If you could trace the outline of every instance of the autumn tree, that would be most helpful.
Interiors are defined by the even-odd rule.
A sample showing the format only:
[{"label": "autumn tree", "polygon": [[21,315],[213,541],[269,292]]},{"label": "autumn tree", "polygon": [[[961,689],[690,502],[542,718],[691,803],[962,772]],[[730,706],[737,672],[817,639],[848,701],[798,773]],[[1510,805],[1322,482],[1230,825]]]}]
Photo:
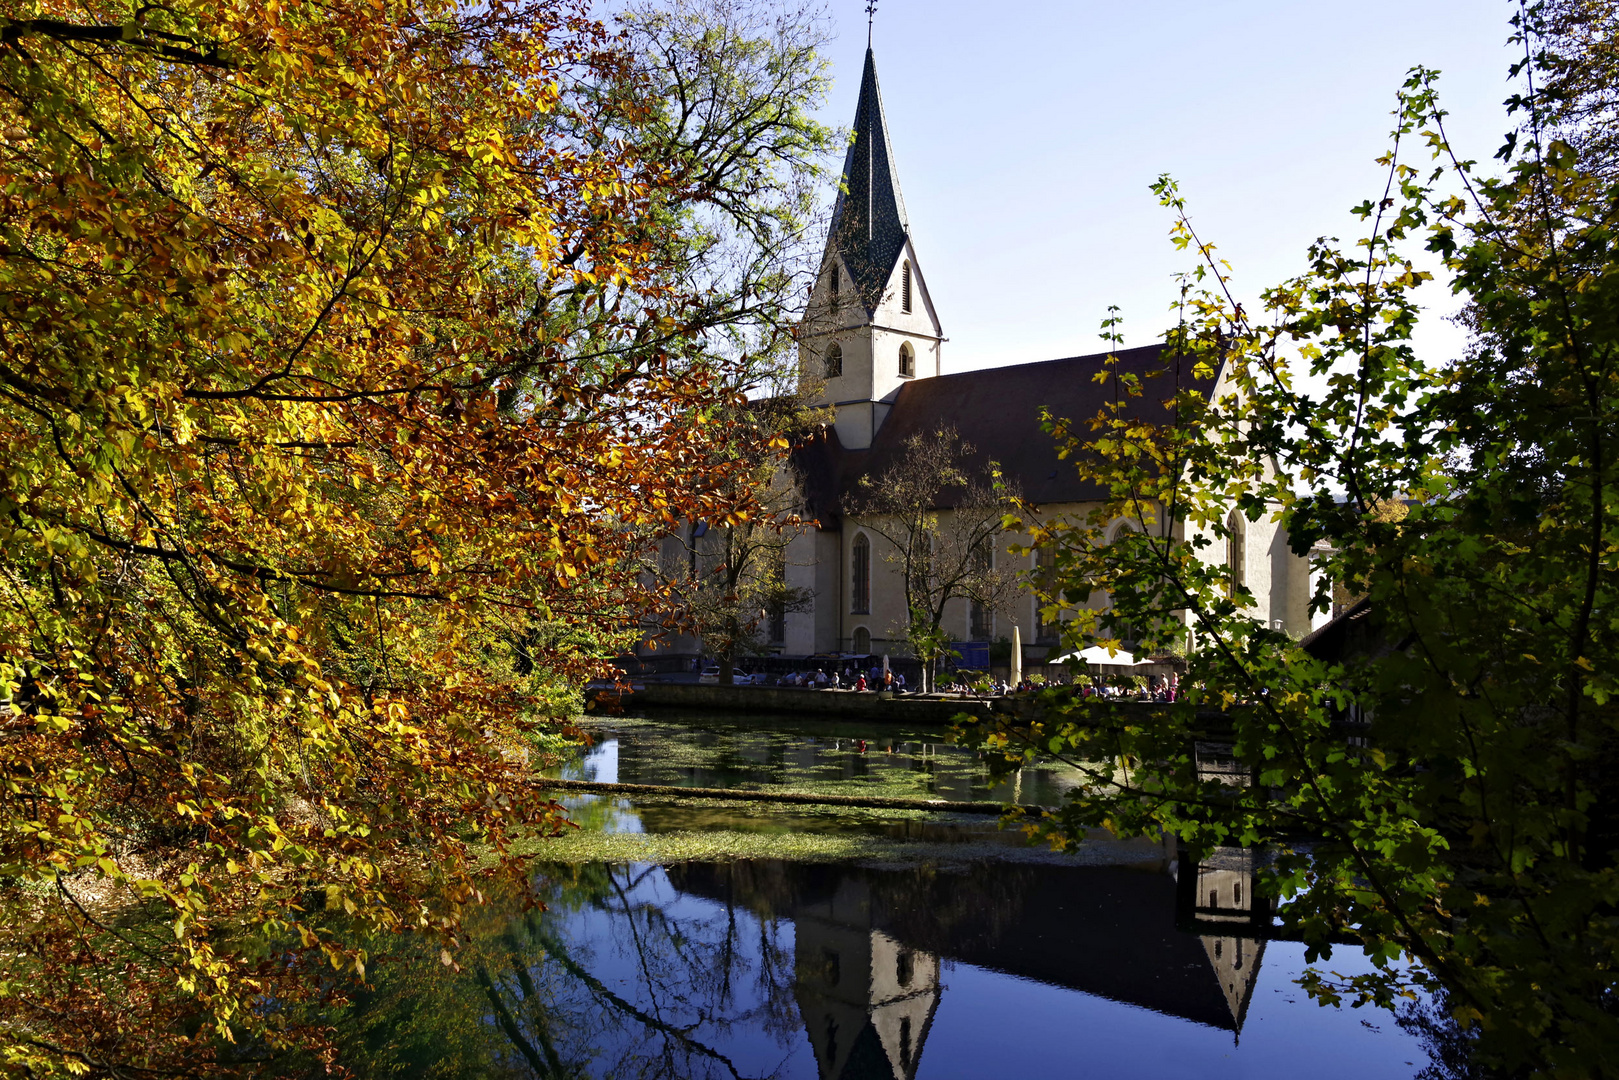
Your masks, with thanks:
[{"label": "autumn tree", "polygon": [[811,599],[810,591],[788,584],[788,550],[793,541],[812,526],[800,516],[804,506],[803,487],[787,452],[803,432],[805,418],[815,411],[804,408],[795,394],[746,403],[739,422],[757,429],[768,451],[755,457],[753,467],[733,473],[734,482],[746,488],[757,506],[757,512],[713,525],[699,521],[665,541],[658,566],[667,602],[664,612],[668,628],[688,630],[700,641],[703,652],[718,659],[720,685],[732,685],[738,659],[764,651],[772,642],[771,627],[788,614],[806,609]]},{"label": "autumn tree", "polygon": [[758,513],[684,521],[669,531],[662,557],[647,564],[660,597],[646,611],[669,631],[693,631],[720,661],[722,682],[729,682],[736,657],[756,648],[770,612],[801,607],[806,598],[785,585],[784,550],[796,532],[801,496],[785,450],[812,419],[806,393],[789,378],[803,291],[813,275],[822,182],[835,145],[835,132],[815,122],[806,107],[830,86],[821,50],[830,28],[809,7],[779,7],[725,0],[630,3],[623,16],[629,47],[659,103],[644,128],[651,140],[642,153],[680,170],[680,183],[705,194],[678,206],[685,228],[674,235],[667,261],[691,293],[704,297],[703,332],[683,341],[693,363],[718,372],[734,399],[713,421],[750,435],[731,444],[737,456],[716,483],[738,503],[754,502]]},{"label": "autumn tree", "polygon": [[879,474],[860,477],[847,512],[884,541],[884,558],[900,576],[907,620],[902,630],[915,655],[922,661],[924,691],[932,691],[938,664],[947,651],[951,635],[942,628],[947,604],[959,598],[993,609],[1002,606],[1019,587],[1019,576],[1006,559],[997,565],[993,554],[1003,531],[1003,522],[1016,505],[1016,492],[993,462],[979,462],[976,449],[950,427],[907,436],[893,462]]},{"label": "autumn tree", "polygon": [[1547,0],[1526,6],[1523,16],[1532,32],[1530,62],[1540,83],[1537,95],[1539,122],[1578,154],[1584,168],[1610,178],[1619,176],[1619,40],[1619,4],[1612,0]]},{"label": "autumn tree", "polygon": [[[735,423],[737,351],[713,343],[770,333],[792,284],[773,249],[802,209],[792,177],[814,168],[824,134],[801,111],[817,81],[770,82],[778,44],[804,40],[795,12],[750,24],[737,4],[682,5],[669,25],[640,8],[614,36],[572,0],[271,0],[267,2],[48,0],[0,14],[0,395],[0,1067],[27,1074],[210,1071],[322,1042],[319,1008],[367,973],[368,945],[399,933],[430,934],[453,966],[463,910],[502,877],[524,881],[513,838],[557,826],[557,807],[532,794],[525,762],[548,722],[539,684],[590,671],[600,642],[646,600],[636,571],[649,544],[679,520],[738,521],[755,511]],[[796,134],[742,109],[720,128],[703,125],[705,102],[767,99]],[[706,90],[667,75],[696,44],[719,54]]]},{"label": "autumn tree", "polygon": [[[1111,494],[1095,515],[1040,530],[1057,552],[1057,599],[1075,600],[1101,588],[1156,648],[1193,630],[1185,701],[1126,718],[1098,702],[1051,691],[1046,716],[1032,725],[974,725],[968,737],[1013,759],[1054,752],[1091,775],[1059,813],[1031,826],[1059,843],[1082,843],[1086,827],[1173,834],[1195,854],[1223,844],[1262,847],[1261,887],[1278,901],[1282,929],[1303,938],[1314,961],[1347,938],[1362,945],[1374,968],[1343,981],[1317,970],[1305,983],[1321,1001],[1392,1002],[1419,989],[1433,990],[1486,1074],[1584,1077],[1619,1075],[1613,972],[1619,959],[1619,785],[1615,671],[1619,669],[1619,273],[1614,247],[1619,193],[1602,161],[1549,134],[1537,6],[1524,6],[1516,22],[1525,80],[1513,103],[1522,122],[1492,177],[1451,151],[1432,71],[1414,70],[1401,92],[1385,187],[1354,210],[1364,229],[1352,247],[1318,240],[1303,272],[1244,308],[1171,181],[1158,185],[1182,246],[1203,260],[1184,281],[1183,321],[1166,346],[1222,380],[1219,394],[1178,393],[1174,426],[1116,413],[1058,420],[1052,429],[1083,473]],[[1219,557],[1233,509],[1251,521],[1271,515],[1321,572],[1312,604],[1324,612],[1334,584],[1365,600],[1358,648],[1303,647],[1255,618]],[[1472,333],[1461,357],[1425,357],[1411,340],[1427,273],[1410,248],[1419,243],[1444,262]],[[1174,525],[1099,543],[1106,520],[1123,514]],[[1225,748],[1248,784],[1199,769],[1199,747]],[[1099,637],[1096,615],[1082,610],[1067,630],[1074,647]],[[1153,392],[1115,376],[1123,396]]]}]

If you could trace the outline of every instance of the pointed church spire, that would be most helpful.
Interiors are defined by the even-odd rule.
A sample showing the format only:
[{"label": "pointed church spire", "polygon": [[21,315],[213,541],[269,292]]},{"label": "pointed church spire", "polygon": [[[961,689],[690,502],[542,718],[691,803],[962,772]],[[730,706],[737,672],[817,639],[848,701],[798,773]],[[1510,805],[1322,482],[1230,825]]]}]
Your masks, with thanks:
[{"label": "pointed church spire", "polygon": [[841,255],[848,267],[857,293],[868,313],[874,312],[908,238],[908,222],[893,164],[893,157],[877,78],[873,51],[868,47],[851,142],[845,158],[841,191],[834,208],[828,249]]}]

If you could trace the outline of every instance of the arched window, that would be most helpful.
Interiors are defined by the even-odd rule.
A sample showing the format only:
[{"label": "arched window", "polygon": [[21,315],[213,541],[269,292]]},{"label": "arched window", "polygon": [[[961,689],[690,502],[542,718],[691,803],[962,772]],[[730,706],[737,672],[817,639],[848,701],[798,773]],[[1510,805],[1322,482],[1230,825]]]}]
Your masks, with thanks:
[{"label": "arched window", "polygon": [[[1056,561],[1054,549],[1048,545],[1036,549],[1036,578],[1039,590],[1049,596],[1056,590]],[[1040,612],[1041,600],[1036,597],[1036,641],[1047,642],[1056,641],[1060,635],[1060,619],[1055,618],[1048,623]]]},{"label": "arched window", "polygon": [[1126,519],[1118,522],[1114,527],[1109,542],[1115,542],[1126,535],[1140,532],[1133,522]]},{"label": "arched window", "polygon": [[825,376],[829,378],[841,376],[843,359],[841,347],[838,343],[832,343],[827,350],[824,358]]},{"label": "arched window", "polygon": [[911,313],[913,309],[912,270],[910,262],[906,261],[902,267],[901,291],[902,311],[906,313]]},{"label": "arched window", "polygon": [[869,655],[871,651],[871,636],[869,630],[864,626],[855,628],[852,639],[852,652],[858,655]]},{"label": "arched window", "polygon": [[841,268],[839,264],[834,262],[831,268],[829,283],[829,309],[831,314],[836,315],[839,311],[841,303]]},{"label": "arched window", "polygon": [[974,642],[991,640],[994,628],[993,614],[990,608],[979,600],[972,600],[970,604],[969,623],[969,640]]},{"label": "arched window", "polygon": [[[979,597],[970,599],[969,616],[969,641],[988,641],[992,638],[994,626],[993,612]],[[973,577],[977,579],[976,586],[980,591],[980,596],[987,595],[993,586],[994,549],[986,542],[975,549],[972,554]]]},{"label": "arched window", "polygon": [[899,355],[899,374],[903,377],[915,377],[915,354],[910,342],[901,344]]},{"label": "arched window", "polygon": [[770,593],[775,594],[767,601],[765,612],[768,618],[768,631],[770,643],[778,645],[785,643],[787,605],[785,601],[785,550],[778,548],[767,554],[768,578],[766,583]]},{"label": "arched window", "polygon": [[871,601],[871,553],[869,539],[862,533],[857,535],[853,543],[851,574],[852,595],[851,602],[851,613],[869,613]]},{"label": "arched window", "polygon": [[1227,564],[1230,595],[1234,596],[1245,584],[1245,569],[1246,557],[1245,532],[1246,520],[1240,512],[1233,510],[1228,517]]}]

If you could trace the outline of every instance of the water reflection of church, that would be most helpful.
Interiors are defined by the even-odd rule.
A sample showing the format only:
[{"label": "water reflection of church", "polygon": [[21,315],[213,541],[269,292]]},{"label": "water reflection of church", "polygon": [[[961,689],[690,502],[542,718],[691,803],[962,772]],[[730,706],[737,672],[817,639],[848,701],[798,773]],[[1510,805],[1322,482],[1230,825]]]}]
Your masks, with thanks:
[{"label": "water reflection of church", "polygon": [[912,1080],[940,995],[940,963],[937,954],[912,948],[872,925],[870,886],[855,877],[844,878],[831,895],[795,909],[796,999],[823,1078],[888,1078]]},{"label": "water reflection of church", "polygon": [[1252,867],[1241,852],[1229,852],[1200,865],[1177,866],[1174,874],[1135,868],[986,864],[935,874],[769,862],[671,867],[670,880],[683,892],[716,898],[729,896],[762,915],[790,918],[794,922],[795,998],[822,1080],[914,1080],[940,999],[947,989],[940,976],[948,962],[967,964],[1094,995],[1240,1034],[1264,951],[1254,932],[1269,916],[1252,897]]}]

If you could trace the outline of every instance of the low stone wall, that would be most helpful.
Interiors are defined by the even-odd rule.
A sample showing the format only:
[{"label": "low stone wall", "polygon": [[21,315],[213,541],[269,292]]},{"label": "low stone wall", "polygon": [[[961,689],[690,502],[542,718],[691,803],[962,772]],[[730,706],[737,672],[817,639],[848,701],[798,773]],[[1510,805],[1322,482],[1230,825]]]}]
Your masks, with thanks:
[{"label": "low stone wall", "polygon": [[[797,713],[835,719],[882,720],[902,723],[944,725],[959,713],[969,712],[986,717],[991,712],[989,703],[982,700],[938,698],[782,687],[726,686],[708,684],[650,683],[618,698],[624,710],[668,708],[765,713]],[[596,696],[611,699],[611,690]],[[594,700],[598,707],[609,703],[605,700]]]}]

